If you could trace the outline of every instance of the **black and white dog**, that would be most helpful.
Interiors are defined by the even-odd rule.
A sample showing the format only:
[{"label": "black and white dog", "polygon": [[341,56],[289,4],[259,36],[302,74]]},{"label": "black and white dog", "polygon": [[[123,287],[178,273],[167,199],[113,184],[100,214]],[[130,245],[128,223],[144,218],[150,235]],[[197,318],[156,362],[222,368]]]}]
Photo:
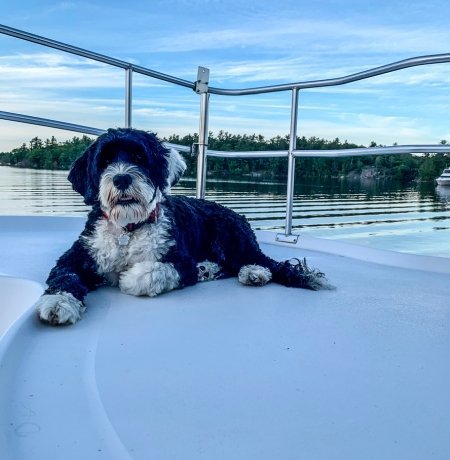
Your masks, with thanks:
[{"label": "black and white dog", "polygon": [[213,202],[193,198],[170,196],[170,189],[180,178],[187,166],[177,151],[166,149],[154,134],[134,129],[110,129],[96,140],[73,165],[68,177],[74,189],[84,197],[85,203],[92,206],[85,228],[70,249],[60,257],[47,280],[48,288],[35,306],[41,320],[54,325],[77,322],[85,309],[83,300],[87,293],[104,284],[118,286],[122,292],[136,296],[156,296],[167,291],[192,285],[200,281],[236,276],[245,285],[263,285],[272,280],[283,285],[316,290],[329,287],[323,274],[307,268],[305,262],[277,262],[263,254],[259,247],[254,234],[245,218],[228,209]]}]

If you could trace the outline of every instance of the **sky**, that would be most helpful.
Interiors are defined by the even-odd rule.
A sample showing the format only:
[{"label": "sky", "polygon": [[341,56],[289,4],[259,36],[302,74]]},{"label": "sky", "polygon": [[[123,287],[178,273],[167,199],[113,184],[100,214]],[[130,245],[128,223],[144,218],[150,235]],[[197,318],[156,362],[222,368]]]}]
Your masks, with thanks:
[{"label": "sky", "polygon": [[[450,52],[450,3],[445,0],[394,1],[338,0],[180,0],[92,1],[2,0],[0,4],[0,23],[191,81],[195,81],[198,65],[210,68],[210,86],[225,88],[243,88],[339,77],[416,56]],[[301,91],[299,97],[298,136],[345,140],[366,146],[373,142],[384,145],[401,144],[435,144],[444,139],[450,141],[450,63],[417,67],[342,86]],[[0,34],[0,110],[53,119],[105,129],[124,125],[124,71],[68,54]],[[165,136],[198,132],[199,97],[191,90],[136,74],[133,78],[133,126]],[[216,134],[221,130],[236,134],[261,134],[268,138],[289,133],[291,93],[230,97],[211,95],[209,129]],[[37,136],[43,139],[54,136],[60,141],[73,137],[77,133],[0,120],[0,151],[7,151]]]}]

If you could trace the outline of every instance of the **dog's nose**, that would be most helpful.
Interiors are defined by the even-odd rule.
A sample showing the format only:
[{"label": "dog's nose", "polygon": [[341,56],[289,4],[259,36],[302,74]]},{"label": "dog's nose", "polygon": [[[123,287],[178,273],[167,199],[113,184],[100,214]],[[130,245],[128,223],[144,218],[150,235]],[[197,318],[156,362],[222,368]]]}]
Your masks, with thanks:
[{"label": "dog's nose", "polygon": [[116,188],[122,191],[126,190],[130,185],[132,182],[132,176],[128,174],[118,174],[113,177],[113,183]]}]

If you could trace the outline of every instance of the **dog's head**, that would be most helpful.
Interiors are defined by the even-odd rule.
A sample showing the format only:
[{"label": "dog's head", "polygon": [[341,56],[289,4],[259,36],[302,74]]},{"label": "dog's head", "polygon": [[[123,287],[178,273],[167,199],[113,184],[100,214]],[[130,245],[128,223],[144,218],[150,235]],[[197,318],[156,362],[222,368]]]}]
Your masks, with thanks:
[{"label": "dog's head", "polygon": [[186,164],[177,151],[166,149],[155,134],[129,128],[110,129],[104,134],[98,137],[75,162],[69,174],[68,179],[72,183],[73,189],[82,195],[86,204],[92,205],[98,202],[105,213],[120,226],[145,221],[165,194],[170,193],[170,187],[178,182],[186,168]]}]

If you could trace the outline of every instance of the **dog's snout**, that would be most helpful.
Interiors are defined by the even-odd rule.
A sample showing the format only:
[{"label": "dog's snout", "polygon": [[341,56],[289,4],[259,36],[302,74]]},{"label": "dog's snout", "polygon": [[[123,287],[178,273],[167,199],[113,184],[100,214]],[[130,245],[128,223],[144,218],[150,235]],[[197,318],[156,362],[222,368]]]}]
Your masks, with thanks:
[{"label": "dog's snout", "polygon": [[126,190],[131,184],[132,182],[132,176],[129,174],[118,174],[113,177],[113,183],[116,188],[122,191]]}]

